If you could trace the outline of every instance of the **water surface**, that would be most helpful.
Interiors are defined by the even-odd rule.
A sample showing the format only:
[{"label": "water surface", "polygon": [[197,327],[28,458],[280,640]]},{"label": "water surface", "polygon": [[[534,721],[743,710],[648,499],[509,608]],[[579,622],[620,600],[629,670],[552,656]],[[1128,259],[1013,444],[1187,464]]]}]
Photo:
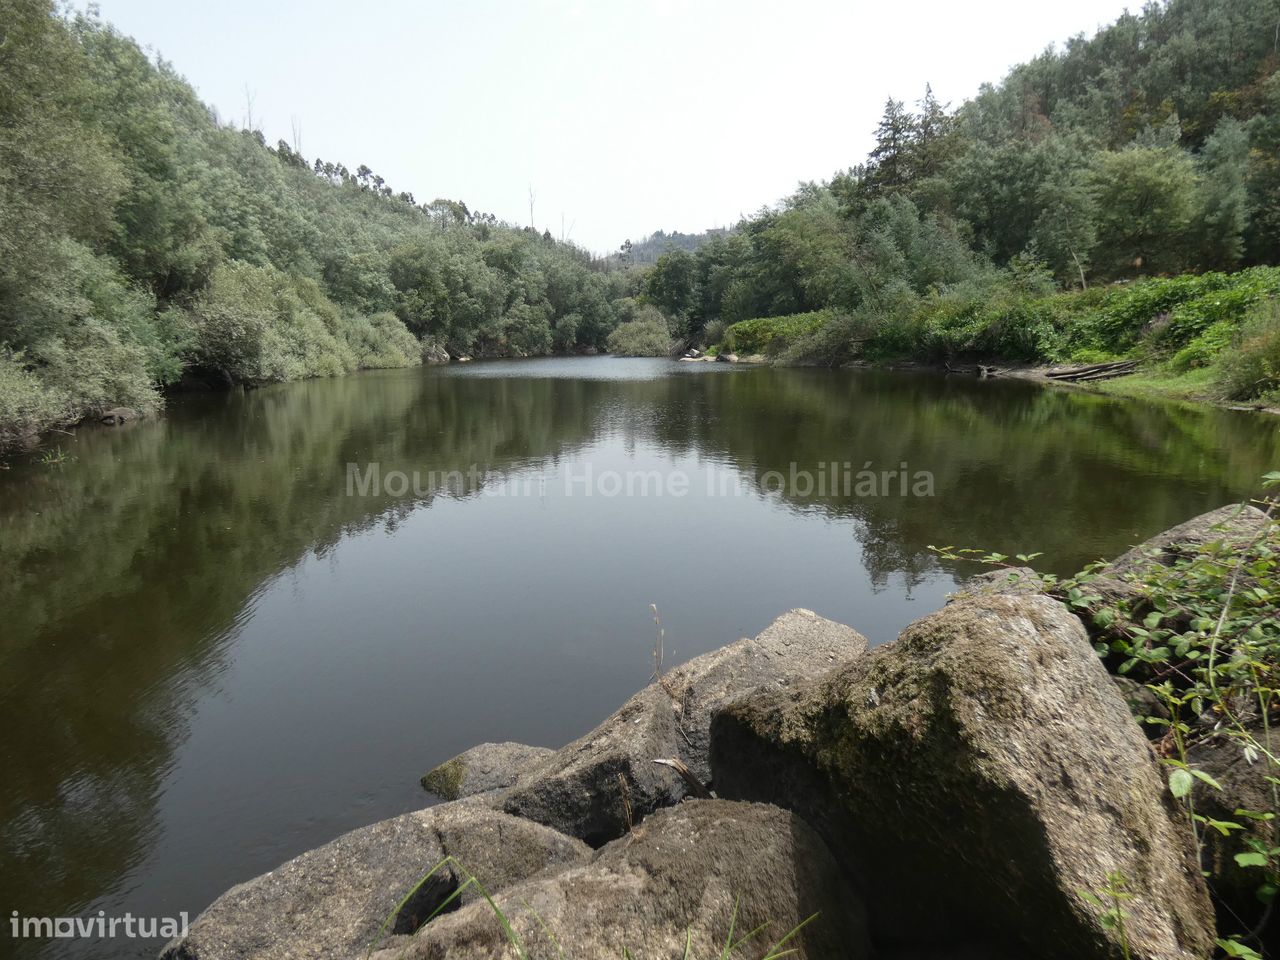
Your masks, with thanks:
[{"label": "water surface", "polygon": [[[757,632],[787,607],[806,606],[883,641],[940,604],[963,572],[935,559],[930,543],[1042,552],[1045,567],[1065,574],[1196,514],[1246,496],[1280,459],[1277,419],[1042,389],[1033,384],[861,371],[783,370],[587,357],[383,372],[241,392],[175,398],[163,419],[60,437],[63,463],[16,459],[0,475],[0,899],[6,946],[25,958],[153,956],[156,943],[11,943],[8,916],[195,914],[223,890],[345,830],[430,803],[416,782],[420,773],[477,741],[515,739],[554,747],[585,732],[649,679],[655,602],[666,626],[668,663]],[[900,469],[932,476],[931,496],[903,496],[895,483],[876,496],[778,487],[790,473]],[[392,473],[461,473],[452,490],[348,495],[348,463]],[[687,491],[611,497],[608,477],[687,478]]]}]

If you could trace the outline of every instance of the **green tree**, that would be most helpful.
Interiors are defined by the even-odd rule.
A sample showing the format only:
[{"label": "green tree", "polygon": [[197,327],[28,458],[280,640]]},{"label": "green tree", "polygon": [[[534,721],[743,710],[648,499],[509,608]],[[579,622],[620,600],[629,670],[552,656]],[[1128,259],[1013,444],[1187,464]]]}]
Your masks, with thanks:
[{"label": "green tree", "polygon": [[610,333],[607,342],[608,352],[620,356],[665,356],[670,352],[672,345],[671,332],[667,322],[656,308],[643,304],[637,309],[633,318],[622,323]]},{"label": "green tree", "polygon": [[644,288],[645,299],[670,316],[684,319],[694,312],[697,301],[697,282],[695,258],[683,250],[673,250],[659,256],[654,265],[645,275]]},{"label": "green tree", "polygon": [[1247,187],[1250,163],[1248,134],[1242,124],[1233,118],[1223,118],[1206,142],[1200,156],[1201,188],[1191,233],[1195,244],[1194,257],[1196,264],[1203,269],[1229,270],[1239,266],[1244,254],[1244,234],[1250,219],[1250,199]]},{"label": "green tree", "polygon": [[1130,276],[1145,272],[1172,272],[1183,268],[1187,261],[1188,234],[1195,211],[1198,180],[1193,161],[1178,148],[1133,147],[1100,155],[1093,173],[1094,198],[1097,206],[1098,244],[1094,262],[1109,276]]},{"label": "green tree", "polygon": [[865,183],[872,193],[889,193],[904,188],[911,178],[910,157],[913,141],[916,134],[916,120],[902,102],[889,97],[886,102],[876,133],[876,144],[869,155]]}]

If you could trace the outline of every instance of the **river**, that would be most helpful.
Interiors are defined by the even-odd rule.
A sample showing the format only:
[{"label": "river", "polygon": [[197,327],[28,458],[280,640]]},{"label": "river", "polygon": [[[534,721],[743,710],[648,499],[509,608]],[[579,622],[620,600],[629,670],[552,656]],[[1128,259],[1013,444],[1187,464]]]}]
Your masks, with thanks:
[{"label": "river", "polygon": [[7,944],[22,958],[153,957],[157,942],[8,941],[9,916],[193,916],[223,890],[351,828],[431,803],[418,776],[476,741],[517,740],[556,747],[586,731],[650,678],[656,604],[665,630],[668,665],[762,629],[776,614],[799,605],[855,626],[877,644],[941,605],[963,571],[933,555],[930,544],[1042,552],[1042,567],[1062,574],[1257,489],[1258,477],[1280,465],[1280,419],[1184,406],[1108,398],[1023,383],[886,372],[730,366],[580,357],[378,372],[222,394],[176,397],[163,417],[115,428],[84,427],[45,446],[54,455],[12,458],[0,475],[0,904]]}]

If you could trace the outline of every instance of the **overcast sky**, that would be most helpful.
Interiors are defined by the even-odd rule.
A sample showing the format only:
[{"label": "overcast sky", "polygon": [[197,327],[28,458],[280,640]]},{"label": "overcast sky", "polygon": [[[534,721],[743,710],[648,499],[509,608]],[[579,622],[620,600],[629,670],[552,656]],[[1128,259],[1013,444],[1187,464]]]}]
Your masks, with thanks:
[{"label": "overcast sky", "polygon": [[174,64],[224,119],[244,122],[248,90],[255,122],[270,141],[293,140],[296,124],[305,156],[369,166],[397,190],[411,190],[420,203],[443,195],[518,224],[529,223],[529,186],[533,186],[535,224],[600,252],[658,229],[692,231],[724,225],[789,193],[799,181],[824,178],[865,158],[886,96],[916,101],[930,82],[939,98],[957,104],[1013,65],[1079,32],[1091,33],[1123,12],[1121,0],[1078,0],[1066,4],[1005,0],[918,0],[837,2],[729,0],[524,0],[353,2],[349,0],[99,0],[103,17]]}]

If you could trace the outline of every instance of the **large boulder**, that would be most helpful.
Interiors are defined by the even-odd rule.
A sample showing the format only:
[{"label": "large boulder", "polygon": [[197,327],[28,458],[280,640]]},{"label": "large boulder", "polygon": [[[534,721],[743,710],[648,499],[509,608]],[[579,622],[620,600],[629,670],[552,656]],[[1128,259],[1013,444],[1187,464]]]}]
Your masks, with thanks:
[{"label": "large boulder", "polygon": [[[586,862],[591,852],[584,844],[541,826],[474,804],[446,804],[383,821],[344,835],[222,895],[192,923],[187,936],[169,943],[160,960],[313,960],[320,957],[353,957],[364,954],[374,941],[384,920],[396,914],[387,931],[404,935],[417,929],[463,882],[452,865],[445,865],[397,911],[397,907],[430,870],[450,855],[478,877],[489,890],[500,890],[552,867]],[[465,903],[477,897],[476,890],[468,888],[460,899]]]},{"label": "large boulder", "polygon": [[421,778],[423,788],[446,800],[455,800],[511,786],[515,783],[520,771],[553,753],[550,748],[530,746],[512,742],[479,744],[434,768]]},{"label": "large boulder", "polygon": [[443,344],[433,340],[427,340],[422,343],[422,356],[424,364],[446,364],[450,362],[451,358],[449,353]]},{"label": "large boulder", "polygon": [[1089,619],[1090,628],[1103,637],[1124,635],[1152,609],[1148,588],[1143,582],[1162,572],[1160,568],[1174,566],[1180,559],[1192,557],[1208,548],[1230,552],[1234,545],[1245,543],[1259,534],[1269,521],[1262,511],[1248,504],[1233,504],[1208,512],[1154,536],[1093,571],[1087,584],[1087,592],[1095,598],[1090,604],[1090,612],[1108,611],[1102,628]]},{"label": "large boulder", "polygon": [[969,944],[989,952],[1062,960],[1120,957],[1119,937],[1087,895],[1106,887],[1109,875],[1122,874],[1128,890],[1124,928],[1132,958],[1203,959],[1212,951],[1213,912],[1193,857],[1190,826],[1170,796],[1145,738],[1093,650],[1079,620],[1058,602],[1043,596],[993,595],[960,599],[908,627],[899,638],[802,691],[741,701],[718,713],[712,728],[711,763],[720,796],[773,801],[796,811],[824,834],[863,890],[878,943],[889,948]]},{"label": "large boulder", "polygon": [[978,573],[965,581],[953,597],[955,599],[967,596],[989,596],[997,594],[1032,595],[1045,592],[1039,574],[1029,567],[999,568]]},{"label": "large boulder", "polygon": [[[859,960],[869,955],[865,911],[836,861],[817,833],[792,814],[766,805],[695,799],[653,815],[632,834],[602,847],[592,862],[524,883],[496,895],[495,902],[531,960],[606,958],[724,957],[726,939],[739,940],[763,925],[732,957],[758,957],[811,916],[818,915],[785,943],[798,958]],[[375,960],[476,960],[516,955],[492,907],[479,902],[426,924],[413,938],[395,937]]]},{"label": "large boulder", "polygon": [[784,614],[754,639],[744,639],[698,657],[666,673],[637,694],[595,730],[520,772],[515,785],[500,802],[504,811],[548,825],[597,847],[619,837],[653,811],[674,804],[695,790],[686,779],[658,760],[680,760],[696,780],[705,785],[711,776],[707,755],[711,714],[722,705],[755,690],[783,690],[815,677],[866,652],[867,640],[852,628],[829,621],[808,610],[797,609]]},{"label": "large boulder", "polygon": [[1180,557],[1194,552],[1207,544],[1244,542],[1257,535],[1268,521],[1264,512],[1249,504],[1231,504],[1206,513],[1160,533],[1126,552],[1099,571],[1099,576],[1120,579],[1139,574],[1154,562],[1169,567]]}]

